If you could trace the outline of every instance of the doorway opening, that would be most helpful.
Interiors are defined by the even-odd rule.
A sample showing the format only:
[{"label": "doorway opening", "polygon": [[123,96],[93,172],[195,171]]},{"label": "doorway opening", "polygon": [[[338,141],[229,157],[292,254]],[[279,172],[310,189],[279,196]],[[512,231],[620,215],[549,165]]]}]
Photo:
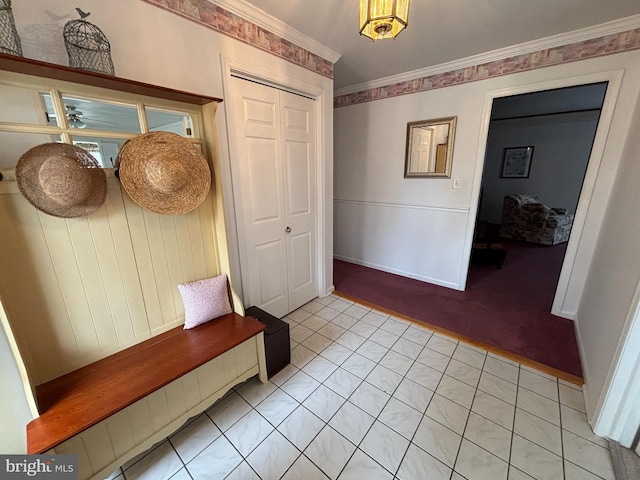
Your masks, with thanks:
[{"label": "doorway opening", "polygon": [[542,91],[494,99],[491,114],[468,278],[468,288],[483,282],[491,282],[493,290],[512,295],[512,301],[532,309],[550,313],[556,291],[561,270],[606,93],[608,81]]}]

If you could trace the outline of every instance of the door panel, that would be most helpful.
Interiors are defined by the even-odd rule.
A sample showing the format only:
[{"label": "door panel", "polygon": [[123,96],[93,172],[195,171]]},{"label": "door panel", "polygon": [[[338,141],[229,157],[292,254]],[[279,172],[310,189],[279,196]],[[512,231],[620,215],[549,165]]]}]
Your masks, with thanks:
[{"label": "door panel", "polygon": [[231,113],[230,120],[235,140],[232,144],[232,173],[236,176],[234,198],[242,215],[241,223],[244,235],[239,235],[241,242],[241,264],[245,303],[259,307],[277,317],[282,317],[317,296],[316,199],[316,177],[314,101],[273,88],[232,77]]}]

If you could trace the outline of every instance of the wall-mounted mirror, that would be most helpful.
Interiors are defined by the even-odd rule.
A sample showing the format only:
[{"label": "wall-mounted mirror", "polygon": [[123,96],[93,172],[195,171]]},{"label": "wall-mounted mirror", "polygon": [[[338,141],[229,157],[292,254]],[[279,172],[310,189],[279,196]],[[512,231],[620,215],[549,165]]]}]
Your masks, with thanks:
[{"label": "wall-mounted mirror", "polygon": [[407,136],[405,170],[404,178],[417,177],[434,177],[449,178],[451,174],[454,141],[457,117],[443,118],[411,122],[407,123]]}]

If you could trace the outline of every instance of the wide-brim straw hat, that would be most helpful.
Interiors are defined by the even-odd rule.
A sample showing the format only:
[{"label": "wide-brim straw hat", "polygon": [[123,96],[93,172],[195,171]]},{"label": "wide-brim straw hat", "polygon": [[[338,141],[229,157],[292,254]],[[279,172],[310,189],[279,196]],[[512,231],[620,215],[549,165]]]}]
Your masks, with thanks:
[{"label": "wide-brim straw hat", "polygon": [[107,187],[106,174],[92,155],[86,151],[73,145],[64,143],[45,143],[30,149],[21,156],[16,166],[16,181],[21,192],[30,203],[40,210],[50,215],[63,218],[72,218],[90,215],[100,208],[106,199]]},{"label": "wide-brim straw hat", "polygon": [[120,150],[118,157],[120,181],[125,190],[134,201],[141,206],[157,213],[171,215],[184,214],[198,207],[205,199],[210,189],[211,181],[211,173],[208,163],[197,147],[181,136],[170,132],[150,132],[127,141]]}]

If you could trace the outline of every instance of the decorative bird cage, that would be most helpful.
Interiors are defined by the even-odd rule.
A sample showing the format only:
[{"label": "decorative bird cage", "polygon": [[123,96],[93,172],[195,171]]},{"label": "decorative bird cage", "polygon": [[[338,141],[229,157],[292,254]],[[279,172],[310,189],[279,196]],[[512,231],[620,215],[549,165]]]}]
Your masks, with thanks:
[{"label": "decorative bird cage", "polygon": [[81,20],[73,20],[66,23],[63,30],[65,45],[69,58],[69,66],[80,69],[111,75],[115,75],[114,67],[111,58],[110,43],[102,31],[96,26],[84,20],[90,14],[76,8],[81,17]]},{"label": "decorative bird cage", "polygon": [[11,7],[11,0],[0,0],[0,52],[19,56],[23,56],[21,44],[15,25],[15,23]]}]

